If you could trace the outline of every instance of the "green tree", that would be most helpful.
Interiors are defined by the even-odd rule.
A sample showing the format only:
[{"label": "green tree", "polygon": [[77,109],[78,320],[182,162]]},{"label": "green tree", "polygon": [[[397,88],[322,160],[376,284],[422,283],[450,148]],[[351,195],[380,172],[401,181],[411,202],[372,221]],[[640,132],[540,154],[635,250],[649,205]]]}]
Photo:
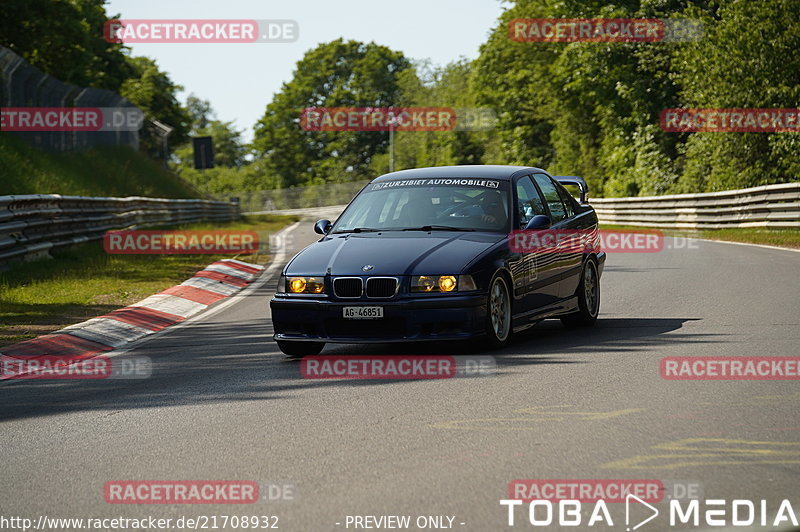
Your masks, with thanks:
[{"label": "green tree", "polygon": [[236,129],[232,122],[224,122],[219,120],[209,101],[191,94],[187,99],[185,107],[190,120],[190,137],[211,136],[214,153],[215,168],[199,170],[194,169],[194,152],[192,142],[188,142],[176,148],[172,158],[172,168],[204,193],[219,195],[233,195],[243,191],[270,188],[258,176],[259,168],[249,163],[247,159],[250,149],[242,140],[242,132]]},{"label": "green tree", "polygon": [[[185,143],[188,139],[191,118],[188,111],[181,105],[177,98],[177,92],[183,90],[181,86],[174,84],[167,74],[159,70],[154,60],[146,57],[133,57],[129,61],[135,73],[134,77],[125,80],[120,89],[120,94],[142,109],[147,119],[160,121],[173,129],[169,137],[170,145],[175,146]],[[159,139],[144,133],[142,140],[145,147],[150,153],[157,152],[160,148]]]},{"label": "green tree", "polygon": [[504,11],[486,43],[481,46],[480,55],[474,62],[472,75],[478,105],[491,107],[497,112],[498,118],[495,147],[487,152],[486,161],[501,164],[517,164],[548,167],[554,159],[554,152],[550,140],[553,110],[549,87],[553,83],[549,71],[550,65],[558,59],[561,46],[547,43],[521,43],[509,39],[508,25],[511,20],[517,18],[541,18],[552,16],[552,11],[544,0],[520,0]]},{"label": "green tree", "polygon": [[[3,0],[3,15],[0,19],[0,43],[13,51],[44,72],[63,82],[80,86],[106,89],[119,93],[141,108],[149,119],[163,122],[174,129],[168,140],[174,145],[187,140],[189,117],[177,100],[176,93],[182,88],[173,83],[167,74],[159,70],[155,62],[149,58],[129,56],[129,49],[118,43],[109,43],[104,37],[104,26],[107,21],[118,17],[107,17],[103,0]],[[142,131],[142,146],[149,153],[160,156],[161,141],[148,128]]]},{"label": "green tree", "polygon": [[[448,107],[455,110],[476,107],[475,94],[471,80],[471,63],[464,58],[442,67],[435,66],[428,60],[414,62],[413,67],[402,72],[398,78],[400,90],[398,105],[405,107]],[[455,131],[405,131],[395,133],[395,170],[418,167],[469,164],[481,164],[487,145],[491,140],[491,132]],[[373,175],[389,171],[389,153],[374,156],[371,166]]]},{"label": "green tree", "polygon": [[[190,133],[191,137],[211,136],[216,166],[232,168],[243,166],[246,162],[246,157],[249,150],[242,140],[242,132],[236,129],[232,122],[223,122],[218,119],[209,101],[201,99],[192,94],[187,99],[186,108],[191,124]],[[177,160],[176,167],[193,167],[193,146],[191,142],[187,143],[177,148],[174,155]]]},{"label": "green tree", "polygon": [[514,18],[651,18],[668,16],[681,9],[681,2],[669,1],[660,4],[601,0],[588,1],[566,0],[557,4],[540,0],[518,0],[501,18],[500,23],[481,51],[476,70],[481,100],[501,108],[500,134],[503,151],[513,163],[538,165],[557,173],[578,174],[586,178],[595,194],[604,190],[610,195],[630,195],[665,192],[678,178],[673,164],[677,141],[660,130],[657,120],[661,109],[675,103],[678,88],[670,77],[672,45],[661,43],[576,42],[570,43],[536,43],[516,42],[508,39],[508,23]]},{"label": "green tree", "polygon": [[104,0],[4,0],[2,5],[3,15],[0,19],[0,44],[9,48],[33,65],[63,82],[84,86],[118,91],[124,80],[135,74],[126,58],[127,49],[121,44],[107,42],[103,36],[104,23],[110,18],[105,13]]},{"label": "green tree", "polygon": [[201,99],[193,94],[190,94],[187,99],[186,108],[190,118],[191,128],[191,132],[196,135],[198,130],[202,130],[210,125],[210,121],[216,117],[209,101]]},{"label": "green tree", "polygon": [[388,136],[385,132],[323,131],[304,131],[299,124],[302,110],[309,107],[385,107],[397,105],[400,94],[398,78],[411,65],[403,54],[373,43],[364,43],[339,39],[318,46],[308,52],[297,64],[293,79],[286,83],[267,107],[255,130],[254,145],[266,182],[280,181],[285,186],[327,181],[348,181],[367,175],[372,157],[387,150]]},{"label": "green tree", "polygon": [[[796,0],[728,0],[719,2],[719,8],[714,17],[697,9],[689,10],[692,15],[704,21],[707,37],[678,51],[677,56],[679,67],[673,75],[683,88],[680,97],[681,107],[744,108],[796,108],[800,103],[800,22],[797,15],[800,4]],[[797,180],[800,175],[800,136],[790,133],[707,133],[688,133],[683,153],[685,169],[676,190],[684,192],[724,190]]]}]

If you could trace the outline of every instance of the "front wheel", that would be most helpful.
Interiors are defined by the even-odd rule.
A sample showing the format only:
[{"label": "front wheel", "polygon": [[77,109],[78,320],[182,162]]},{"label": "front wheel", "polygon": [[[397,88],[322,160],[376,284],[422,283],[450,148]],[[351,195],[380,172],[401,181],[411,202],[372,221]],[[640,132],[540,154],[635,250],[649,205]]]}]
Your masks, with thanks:
[{"label": "front wheel", "polygon": [[282,341],[278,340],[277,344],[280,350],[288,357],[292,359],[319,354],[323,348],[325,344],[324,342],[292,341]]},{"label": "front wheel", "polygon": [[583,270],[581,274],[581,280],[577,292],[579,310],[561,318],[562,323],[569,327],[574,327],[591,326],[595,324],[599,313],[600,299],[600,287],[599,278],[596,260],[590,257],[584,264]]},{"label": "front wheel", "polygon": [[486,327],[486,331],[489,347],[493,348],[500,347],[508,343],[511,336],[511,298],[507,283],[503,275],[497,272],[491,281],[488,295],[486,312],[487,316]]}]

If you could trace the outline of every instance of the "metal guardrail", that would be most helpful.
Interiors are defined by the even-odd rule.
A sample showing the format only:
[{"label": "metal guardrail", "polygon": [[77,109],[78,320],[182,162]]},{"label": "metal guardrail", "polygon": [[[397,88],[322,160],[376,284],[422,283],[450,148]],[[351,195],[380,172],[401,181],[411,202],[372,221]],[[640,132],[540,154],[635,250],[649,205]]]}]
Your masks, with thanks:
[{"label": "metal guardrail", "polygon": [[[709,229],[759,227],[768,228],[800,228],[800,181],[745,189],[708,193],[619,198],[598,198],[589,200],[596,211],[601,223],[610,224],[681,229]],[[243,209],[253,214],[314,214],[329,207],[343,208],[366,182],[355,182],[249,193],[242,201]]]},{"label": "metal guardrail", "polygon": [[800,182],[768,185],[745,189],[706,193],[622,198],[602,198],[590,200],[601,223],[611,224],[682,229],[713,229],[759,227],[768,228],[800,228]]},{"label": "metal guardrail", "polygon": [[145,226],[172,225],[202,221],[229,221],[240,217],[239,203],[204,200],[133,197],[120,198],[110,197],[91,197],[36,194],[24,195],[0,196],[0,265],[14,259],[24,259],[42,255],[54,248],[100,239],[107,230],[132,229]]}]

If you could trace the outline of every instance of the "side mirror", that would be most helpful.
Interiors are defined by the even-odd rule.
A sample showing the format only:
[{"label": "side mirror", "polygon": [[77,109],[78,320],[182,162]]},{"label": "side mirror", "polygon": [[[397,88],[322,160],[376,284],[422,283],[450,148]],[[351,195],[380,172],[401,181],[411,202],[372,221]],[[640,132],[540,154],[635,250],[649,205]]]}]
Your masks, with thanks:
[{"label": "side mirror", "polygon": [[319,234],[326,235],[330,230],[332,225],[330,221],[326,219],[322,219],[317,221],[314,225],[314,231]]},{"label": "side mirror", "polygon": [[529,221],[524,230],[531,230],[548,229],[551,225],[551,221],[549,217],[545,215],[536,215]]}]

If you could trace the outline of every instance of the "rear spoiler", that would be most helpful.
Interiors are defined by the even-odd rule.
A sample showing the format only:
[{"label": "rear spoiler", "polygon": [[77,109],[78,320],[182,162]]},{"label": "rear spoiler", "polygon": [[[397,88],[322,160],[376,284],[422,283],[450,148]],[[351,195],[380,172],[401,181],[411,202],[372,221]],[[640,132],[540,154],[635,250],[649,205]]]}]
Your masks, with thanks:
[{"label": "rear spoiler", "polygon": [[563,185],[574,185],[578,186],[580,193],[580,204],[588,204],[589,191],[588,186],[586,182],[582,177],[574,176],[554,176],[554,179]]}]

